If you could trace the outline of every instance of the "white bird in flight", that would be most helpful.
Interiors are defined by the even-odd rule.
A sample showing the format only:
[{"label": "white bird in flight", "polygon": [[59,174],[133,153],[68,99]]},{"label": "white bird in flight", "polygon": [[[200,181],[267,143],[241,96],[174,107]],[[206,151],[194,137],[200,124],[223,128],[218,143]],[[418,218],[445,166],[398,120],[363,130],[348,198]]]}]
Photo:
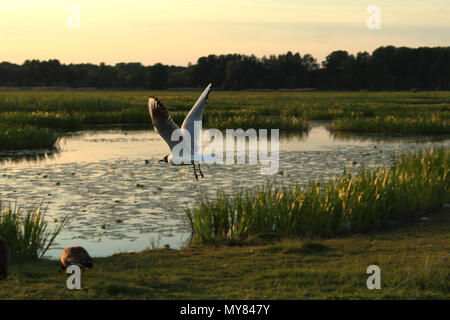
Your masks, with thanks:
[{"label": "white bird in flight", "polygon": [[[173,162],[173,156],[172,151],[174,146],[178,144],[178,141],[172,141],[172,133],[176,130],[180,130],[171,117],[168,111],[159,100],[155,97],[150,96],[148,100],[148,105],[151,118],[155,129],[166,142],[169,146],[172,152],[158,162],[165,162],[172,165],[193,165],[195,179],[198,180],[194,159],[195,155],[193,150],[198,150],[194,147],[197,143],[197,136],[194,132],[194,121],[202,121],[202,117],[211,88],[211,84],[209,84],[200,96],[184,120],[181,127],[181,134],[185,130],[190,133],[191,141],[191,163],[181,163],[178,161]],[[198,162],[198,169],[202,179],[204,176],[200,168],[200,164]]]}]

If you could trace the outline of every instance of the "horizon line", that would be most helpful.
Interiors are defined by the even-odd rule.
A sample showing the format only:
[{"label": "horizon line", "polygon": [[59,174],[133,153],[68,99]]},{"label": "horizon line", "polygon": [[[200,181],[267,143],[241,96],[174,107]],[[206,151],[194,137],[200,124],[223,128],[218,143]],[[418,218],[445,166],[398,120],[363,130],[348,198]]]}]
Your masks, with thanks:
[{"label": "horizon line", "polygon": [[[166,64],[160,61],[152,64],[144,64],[139,61],[119,61],[114,64],[110,64],[103,62],[64,62],[57,58],[37,59],[39,58],[25,59],[22,63],[7,61],[0,61],[0,63],[7,63],[19,65],[23,65],[25,62],[30,61],[49,62],[47,61],[57,60],[60,64],[65,65],[84,65],[82,64],[91,65],[98,65],[105,64],[105,66],[111,66],[113,67],[118,64],[130,64],[137,63],[143,66],[153,66],[157,64],[160,64],[171,67],[180,67],[187,68],[191,64],[196,64],[200,58],[211,56],[224,56],[231,55],[250,56],[254,56],[259,59],[268,58],[272,56],[276,56],[284,55],[290,52],[294,55],[298,53],[302,57],[309,55],[315,59],[317,63],[321,66],[322,62],[326,61],[326,57],[320,61],[311,54],[309,53],[302,54],[298,51],[296,52],[289,50],[283,53],[275,53],[267,55],[258,56],[255,54],[233,53],[211,53],[207,55],[203,55],[197,58],[196,62],[189,62],[185,65]],[[359,53],[367,53],[371,55],[373,54],[373,52],[380,48],[393,47],[397,49],[400,48],[416,49],[427,48],[450,48],[450,46],[420,46],[416,47],[404,46],[398,46],[387,44],[389,45],[383,45],[378,47],[371,52],[365,50],[354,53],[348,51],[344,49],[338,49],[331,51],[328,55],[334,52],[341,51],[346,51],[350,55],[356,56]]]}]

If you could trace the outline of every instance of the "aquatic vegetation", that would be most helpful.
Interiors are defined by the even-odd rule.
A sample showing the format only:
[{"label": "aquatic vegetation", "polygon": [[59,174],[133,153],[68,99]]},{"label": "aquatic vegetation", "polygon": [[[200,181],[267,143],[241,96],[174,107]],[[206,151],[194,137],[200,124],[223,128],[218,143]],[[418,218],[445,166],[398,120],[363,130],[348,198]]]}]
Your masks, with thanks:
[{"label": "aquatic vegetation", "polygon": [[242,128],[240,129],[258,128],[273,129],[282,128],[285,130],[297,130],[304,131],[308,130],[308,123],[301,118],[293,116],[272,117],[268,116],[256,116],[252,114],[243,114],[241,115],[236,115],[228,117],[224,117],[218,116],[219,117],[210,116],[206,122],[205,126],[215,128],[222,129],[235,128],[233,129]]},{"label": "aquatic vegetation", "polygon": [[59,136],[59,134],[51,129],[28,126],[7,126],[0,122],[0,150],[23,149],[48,148],[52,148],[55,144]]},{"label": "aquatic vegetation", "polygon": [[3,207],[0,201],[0,236],[7,241],[13,256],[38,258],[42,258],[49,248],[53,245],[56,238],[60,233],[66,224],[68,217],[65,217],[53,231],[49,231],[44,212],[40,206],[29,210],[24,214],[20,207],[14,206]]},{"label": "aquatic vegetation", "polygon": [[340,177],[326,182],[311,182],[304,187],[294,184],[278,187],[268,184],[256,189],[240,189],[228,194],[222,190],[218,191],[216,198],[211,199],[203,195],[191,209],[185,209],[192,228],[194,239],[203,243],[212,243],[228,239],[241,240],[267,236],[279,238],[319,236],[329,236],[351,232],[362,232],[379,229],[399,220],[410,217],[417,212],[441,207],[450,201],[450,149],[440,149],[401,157],[392,167],[384,167],[373,170],[362,168],[355,174],[345,173]]},{"label": "aquatic vegetation", "polygon": [[415,133],[426,134],[446,134],[450,133],[450,113],[448,112],[439,114],[423,115],[418,115],[413,118],[398,116],[393,116],[369,118],[340,118],[333,121],[331,125],[331,129],[342,131],[369,132],[380,133],[403,134],[411,134]]},{"label": "aquatic vegetation", "polygon": [[81,127],[81,119],[80,115],[54,112],[48,112],[35,111],[31,112],[10,112],[0,113],[0,123],[17,126],[29,126],[51,128],[55,129],[76,130]]},{"label": "aquatic vegetation", "polygon": [[[332,127],[337,130],[402,134],[419,133],[441,134],[449,132],[450,110],[450,93],[446,92],[312,92],[278,91],[258,92],[244,91],[234,92],[214,91],[208,102],[208,107],[204,115],[204,127],[224,129],[252,128],[308,131],[308,120],[333,120]],[[83,90],[45,91],[19,90],[0,92],[0,127],[22,127],[29,126],[64,131],[71,131],[103,125],[138,125],[148,129],[152,126],[147,107],[147,99],[149,95],[157,96],[162,100],[179,126],[198,97],[198,91],[123,91]],[[25,146],[10,139],[9,147],[0,144],[0,149],[19,149]],[[38,143],[41,138],[29,143],[33,147],[40,148],[50,143]]]}]

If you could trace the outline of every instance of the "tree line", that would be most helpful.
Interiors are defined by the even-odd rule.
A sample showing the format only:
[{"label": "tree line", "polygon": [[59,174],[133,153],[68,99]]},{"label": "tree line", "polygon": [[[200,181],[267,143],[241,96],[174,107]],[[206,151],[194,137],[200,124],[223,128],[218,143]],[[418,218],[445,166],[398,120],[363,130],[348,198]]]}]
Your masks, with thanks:
[{"label": "tree line", "polygon": [[0,63],[0,86],[30,87],[34,86],[81,87],[143,89],[161,89],[187,87],[201,87],[212,81],[214,87],[229,90],[251,89],[312,88],[327,90],[408,90],[412,89],[435,90],[450,90],[450,47],[426,47],[414,48],[387,46],[378,48],[371,53],[359,52],[355,55],[342,50],[331,52],[320,65],[311,54],[289,53],[259,58],[253,55],[230,54],[224,55],[211,55],[199,58],[196,64],[190,64],[186,67],[166,65],[159,63],[147,67],[139,63],[118,63],[114,66],[103,64],[62,64],[57,60],[40,61],[36,60],[27,60],[21,65],[5,62]]}]

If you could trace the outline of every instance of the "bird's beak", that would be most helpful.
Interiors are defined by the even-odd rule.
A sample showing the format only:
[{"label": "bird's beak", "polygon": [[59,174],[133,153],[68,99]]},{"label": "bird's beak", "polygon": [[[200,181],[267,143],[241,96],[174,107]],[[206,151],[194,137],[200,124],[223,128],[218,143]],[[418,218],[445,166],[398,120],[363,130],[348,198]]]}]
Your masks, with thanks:
[{"label": "bird's beak", "polygon": [[164,161],[166,160],[162,159],[157,162],[166,162]]}]

